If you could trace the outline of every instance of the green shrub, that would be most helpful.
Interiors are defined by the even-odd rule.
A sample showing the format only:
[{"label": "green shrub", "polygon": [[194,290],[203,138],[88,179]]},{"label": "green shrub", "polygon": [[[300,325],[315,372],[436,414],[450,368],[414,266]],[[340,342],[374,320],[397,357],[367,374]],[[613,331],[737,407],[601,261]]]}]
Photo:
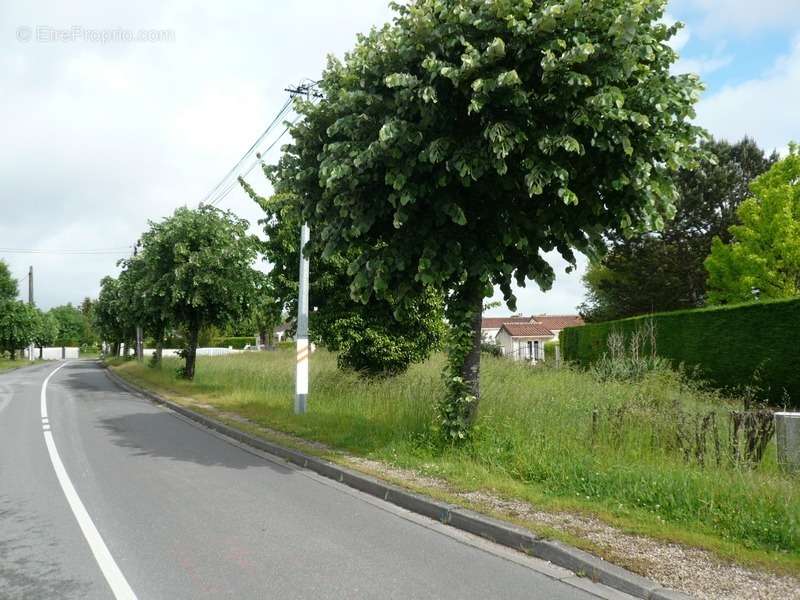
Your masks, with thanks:
[{"label": "green shrub", "polygon": [[238,337],[217,337],[212,339],[210,343],[212,347],[222,347],[224,348],[231,347],[235,349],[242,349],[247,345],[255,345],[256,341],[255,336],[242,336]]},{"label": "green shrub", "polygon": [[[758,389],[760,395],[774,403],[800,405],[800,354],[797,350],[797,341],[800,337],[800,299],[793,299],[663,313],[564,329],[560,335],[563,357],[587,367],[600,361],[607,352],[609,336],[614,332],[629,337],[651,319],[654,329],[653,341],[656,355],[670,360],[673,364],[696,368],[699,376],[719,388],[728,389],[743,388]],[[650,351],[649,339],[642,350],[646,353]]]},{"label": "green shrub", "polygon": [[493,342],[481,342],[481,352],[486,353],[492,356],[497,357],[502,357],[502,347],[497,344]]}]

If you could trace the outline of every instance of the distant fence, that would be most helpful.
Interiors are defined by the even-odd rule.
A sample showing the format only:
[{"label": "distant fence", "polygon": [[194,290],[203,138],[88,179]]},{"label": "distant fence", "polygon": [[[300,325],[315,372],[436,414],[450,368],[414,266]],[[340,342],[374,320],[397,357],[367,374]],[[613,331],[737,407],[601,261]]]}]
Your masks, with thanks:
[{"label": "distant fence", "polygon": [[[209,347],[205,348],[197,348],[197,356],[221,356],[240,353],[243,351],[241,350],[226,348]],[[177,357],[181,349],[162,349],[162,357]],[[156,350],[153,348],[145,348],[143,351],[145,357],[150,357]]]},{"label": "distant fence", "polygon": [[[42,359],[47,360],[74,359],[79,358],[79,347],[46,347],[42,349]],[[39,348],[34,346],[33,353],[34,359],[39,359]],[[29,359],[27,347],[24,351],[24,357]]]},{"label": "distant fence", "polygon": [[782,404],[787,394],[791,405],[800,406],[800,352],[797,347],[800,336],[800,299],[766,301],[740,305],[670,312],[564,329],[559,336],[564,359],[587,365],[600,358],[607,350],[607,338],[613,331],[628,336],[644,326],[644,321],[650,319],[654,324],[657,354],[676,363],[698,368],[702,376],[717,387],[724,388],[754,386],[763,391],[765,396],[774,403]]}]

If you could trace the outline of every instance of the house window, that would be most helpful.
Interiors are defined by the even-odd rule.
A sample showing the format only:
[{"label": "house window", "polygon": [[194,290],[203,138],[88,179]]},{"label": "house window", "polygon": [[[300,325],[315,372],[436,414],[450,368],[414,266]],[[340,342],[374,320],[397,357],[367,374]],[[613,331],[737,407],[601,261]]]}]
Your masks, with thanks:
[{"label": "house window", "polygon": [[537,340],[533,342],[533,355],[534,359],[538,361],[540,358],[540,342]]}]

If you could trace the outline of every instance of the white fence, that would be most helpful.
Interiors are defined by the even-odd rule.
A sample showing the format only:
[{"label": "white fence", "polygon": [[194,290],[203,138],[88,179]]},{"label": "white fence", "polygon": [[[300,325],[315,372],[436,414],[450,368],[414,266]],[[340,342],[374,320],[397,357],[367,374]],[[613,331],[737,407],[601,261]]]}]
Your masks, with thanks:
[{"label": "white fence", "polygon": [[[243,350],[228,348],[208,347],[202,348],[198,347],[197,350],[197,356],[221,356],[243,352]],[[162,350],[162,358],[177,357],[181,349],[168,349],[166,348]],[[143,354],[145,358],[149,358],[155,353],[156,349],[154,348],[143,348]],[[120,356],[124,355],[124,345],[121,345],[120,352]],[[131,347],[131,353],[135,353],[135,348]]]},{"label": "white fence", "polygon": [[[79,347],[46,347],[42,349],[42,359],[47,360],[75,359],[79,358]],[[33,353],[34,359],[39,359],[39,348],[34,346]],[[24,351],[24,357],[29,359],[27,347]]]}]

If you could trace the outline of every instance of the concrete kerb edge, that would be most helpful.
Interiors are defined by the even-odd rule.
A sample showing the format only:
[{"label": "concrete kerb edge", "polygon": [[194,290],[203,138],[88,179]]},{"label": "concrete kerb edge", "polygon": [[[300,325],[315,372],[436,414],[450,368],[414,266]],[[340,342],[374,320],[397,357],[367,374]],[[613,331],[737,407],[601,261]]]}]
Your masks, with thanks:
[{"label": "concrete kerb edge", "polygon": [[206,427],[240,442],[283,459],[297,466],[311,470],[320,475],[396,505],[496,543],[544,560],[617,590],[645,600],[689,600],[691,597],[675,590],[664,588],[652,581],[559,541],[543,539],[523,528],[450,504],[438,501],[316,457],[259,438],[166,399],[125,380],[104,365],[107,375],[121,387],[142,396]]}]

